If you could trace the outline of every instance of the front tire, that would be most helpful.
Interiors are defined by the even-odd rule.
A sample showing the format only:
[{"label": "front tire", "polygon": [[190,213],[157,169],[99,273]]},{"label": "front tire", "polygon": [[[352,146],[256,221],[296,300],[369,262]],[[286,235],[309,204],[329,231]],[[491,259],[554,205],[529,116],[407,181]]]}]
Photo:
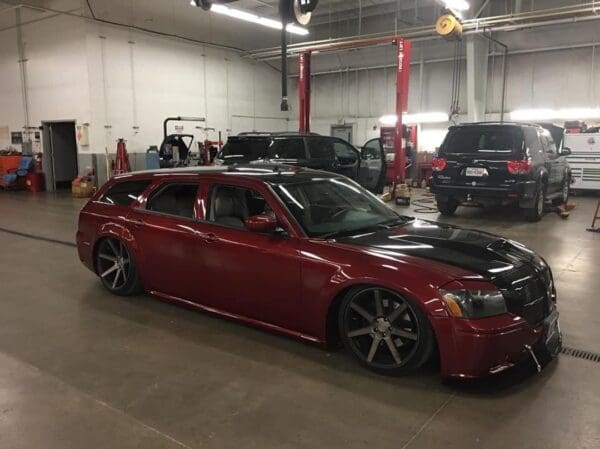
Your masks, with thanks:
[{"label": "front tire", "polygon": [[554,201],[554,205],[568,204],[568,202],[570,195],[570,187],[571,181],[569,176],[566,176],[561,187],[561,197]]},{"label": "front tire", "polygon": [[345,347],[361,365],[368,369],[384,375],[398,376],[419,368],[430,359],[434,348],[434,335],[428,320],[424,313],[411,301],[388,289],[372,286],[353,287],[342,300],[338,318],[340,337]]},{"label": "front tire", "polygon": [[104,287],[112,293],[121,296],[130,296],[141,292],[142,290],[135,261],[131,252],[121,240],[114,238],[105,238],[99,242],[96,254],[96,270]]}]

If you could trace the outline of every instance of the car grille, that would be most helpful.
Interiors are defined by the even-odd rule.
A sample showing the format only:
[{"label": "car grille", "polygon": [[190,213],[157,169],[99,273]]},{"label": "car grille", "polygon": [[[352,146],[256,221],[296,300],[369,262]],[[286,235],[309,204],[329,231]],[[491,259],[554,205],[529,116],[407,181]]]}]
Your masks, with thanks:
[{"label": "car grille", "polygon": [[539,325],[552,311],[554,297],[551,272],[538,256],[526,253],[519,248],[511,245],[505,246],[501,249],[495,249],[494,251],[519,264],[519,268],[509,271],[492,281],[501,289],[506,301],[508,311],[523,318],[532,325]]}]

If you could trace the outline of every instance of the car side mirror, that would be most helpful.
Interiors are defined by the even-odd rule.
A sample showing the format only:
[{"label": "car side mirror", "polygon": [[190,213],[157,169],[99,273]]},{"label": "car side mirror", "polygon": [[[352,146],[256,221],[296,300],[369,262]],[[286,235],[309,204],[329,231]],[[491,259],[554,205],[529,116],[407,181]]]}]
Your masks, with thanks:
[{"label": "car side mirror", "polygon": [[270,215],[265,214],[261,214],[248,217],[245,221],[245,226],[249,231],[259,233],[274,233],[277,228],[277,222],[275,218]]},{"label": "car side mirror", "polygon": [[561,155],[566,156],[568,156],[572,154],[572,153],[571,149],[567,147],[563,147],[561,153]]}]

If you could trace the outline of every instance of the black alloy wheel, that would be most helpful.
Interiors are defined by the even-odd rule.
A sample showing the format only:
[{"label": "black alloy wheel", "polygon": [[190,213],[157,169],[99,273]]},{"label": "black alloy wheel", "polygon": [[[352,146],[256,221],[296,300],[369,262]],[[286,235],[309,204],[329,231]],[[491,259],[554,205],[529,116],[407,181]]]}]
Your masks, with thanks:
[{"label": "black alloy wheel", "polygon": [[99,243],[97,251],[96,266],[97,272],[104,286],[111,292],[118,295],[127,296],[140,292],[141,288],[137,272],[133,258],[125,244],[121,240],[113,238],[105,238]]},{"label": "black alloy wheel", "polygon": [[377,287],[359,287],[351,290],[344,299],[340,309],[339,322],[341,337],[345,346],[363,366],[382,374],[399,375],[417,368],[427,361],[432,353],[434,342],[433,333],[427,319],[421,310],[405,298],[390,290]]}]

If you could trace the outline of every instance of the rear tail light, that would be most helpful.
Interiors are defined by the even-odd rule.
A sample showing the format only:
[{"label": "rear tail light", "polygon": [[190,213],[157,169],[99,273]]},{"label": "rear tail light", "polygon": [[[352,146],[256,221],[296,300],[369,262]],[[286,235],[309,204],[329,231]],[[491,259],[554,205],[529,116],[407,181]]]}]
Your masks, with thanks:
[{"label": "rear tail light", "polygon": [[447,164],[447,160],[444,158],[434,157],[432,160],[432,170],[436,172],[438,172],[442,171],[446,168]]},{"label": "rear tail light", "polygon": [[525,160],[519,160],[507,161],[507,169],[510,174],[517,175],[525,175],[530,173],[532,166],[531,159]]}]

